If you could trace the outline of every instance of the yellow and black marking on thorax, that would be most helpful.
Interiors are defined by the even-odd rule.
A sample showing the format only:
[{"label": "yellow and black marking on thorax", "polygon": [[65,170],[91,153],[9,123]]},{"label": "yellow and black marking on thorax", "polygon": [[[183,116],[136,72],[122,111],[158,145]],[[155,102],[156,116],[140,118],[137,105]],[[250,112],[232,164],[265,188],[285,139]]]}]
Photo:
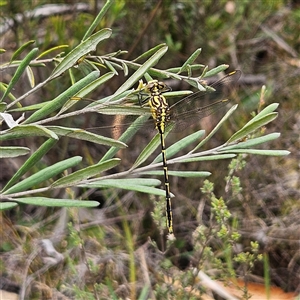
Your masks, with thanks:
[{"label": "yellow and black marking on thorax", "polygon": [[150,106],[152,116],[155,121],[156,128],[159,132],[161,134],[165,132],[165,127],[170,120],[170,109],[165,97],[161,94],[163,93],[171,90],[167,85],[162,82],[158,82],[157,80],[153,80],[148,83],[146,87],[146,92],[150,93],[150,97],[148,101],[148,105]]},{"label": "yellow and black marking on thorax", "polygon": [[171,205],[170,185],[169,184],[168,173],[165,144],[165,140],[164,135],[166,126],[170,120],[170,109],[166,99],[162,94],[163,93],[171,90],[167,85],[162,82],[158,82],[157,80],[153,80],[148,83],[145,89],[146,93],[150,93],[148,104],[150,107],[152,116],[155,122],[156,129],[157,129],[160,135],[161,141],[161,148],[163,163],[164,176],[166,196],[166,212],[167,224],[168,230],[170,235],[173,235],[173,219]]}]

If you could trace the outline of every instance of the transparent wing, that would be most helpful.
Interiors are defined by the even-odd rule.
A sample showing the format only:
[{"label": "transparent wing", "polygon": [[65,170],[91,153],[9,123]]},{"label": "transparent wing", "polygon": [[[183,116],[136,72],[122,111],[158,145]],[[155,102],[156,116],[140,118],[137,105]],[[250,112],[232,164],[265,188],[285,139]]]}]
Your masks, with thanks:
[{"label": "transparent wing", "polygon": [[[229,103],[231,99],[231,95],[234,90],[239,79],[241,75],[241,71],[237,70],[227,75],[221,79],[211,85],[207,87],[208,90],[204,92],[200,91],[190,95],[180,100],[170,107],[171,113],[170,119],[171,119],[170,123],[174,123],[174,132],[183,130],[201,119],[215,113],[223,108]],[[217,100],[210,104],[204,106],[204,100],[207,100],[211,98]]]},{"label": "transparent wing", "polygon": [[[207,87],[207,91],[200,91],[192,94],[178,101],[170,107],[170,119],[169,124],[165,127],[173,126],[173,132],[177,132],[181,131],[195,123],[201,119],[215,113],[225,107],[230,101],[230,96],[234,89],[241,75],[241,71],[237,70],[226,75],[226,76]],[[95,128],[89,128],[88,130],[99,133],[104,131],[117,132],[119,133],[125,131],[140,115],[148,115],[150,118],[143,123],[138,123],[134,126],[139,129],[141,128],[143,132],[155,132],[155,125],[150,113],[150,108],[146,107],[132,106],[122,108],[125,115],[114,115],[115,107],[111,106],[98,112],[106,114],[111,110],[109,118],[112,117],[107,122],[108,126],[103,126]],[[207,105],[204,105],[208,99],[207,98],[217,100],[212,103]],[[129,115],[131,111],[135,115]]]}]

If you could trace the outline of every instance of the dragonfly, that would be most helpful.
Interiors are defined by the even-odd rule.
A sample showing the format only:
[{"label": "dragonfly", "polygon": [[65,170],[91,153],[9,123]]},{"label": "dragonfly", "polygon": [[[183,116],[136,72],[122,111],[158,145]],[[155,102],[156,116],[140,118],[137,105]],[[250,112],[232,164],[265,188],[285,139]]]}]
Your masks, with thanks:
[{"label": "dragonfly", "polygon": [[[147,107],[148,115],[150,107],[150,114],[153,120],[149,120],[146,122],[154,122],[154,126],[160,137],[161,151],[164,179],[166,210],[166,224],[170,238],[174,237],[173,220],[171,197],[171,192],[168,173],[168,167],[166,151],[165,134],[166,130],[172,127],[172,131],[176,132],[181,131],[191,125],[194,124],[201,119],[214,113],[227,105],[231,98],[226,97],[227,93],[222,93],[222,88],[232,90],[241,76],[241,71],[235,70],[212,84],[207,86],[205,92],[199,91],[185,97],[172,105],[169,104],[164,94],[172,90],[168,85],[161,81],[155,80],[150,81],[143,87],[143,94],[148,94],[143,100],[139,99],[140,107]],[[211,94],[217,98],[217,100],[205,106],[201,105],[201,100],[206,94]],[[139,126],[144,126],[148,130],[152,130],[155,128],[147,123]],[[111,127],[112,129],[123,128],[128,123],[121,125],[115,125]]]},{"label": "dragonfly", "polygon": [[[166,197],[166,216],[168,232],[170,236],[174,236],[173,223],[173,216],[171,202],[171,194],[168,173],[168,168],[166,152],[165,137],[165,131],[167,127],[172,125],[177,128],[182,129],[193,123],[197,120],[201,119],[212,114],[222,107],[224,107],[230,100],[226,98],[222,98],[217,101],[205,106],[199,107],[198,106],[196,101],[204,94],[200,91],[192,94],[182,99],[170,106],[163,94],[171,90],[165,83],[157,80],[149,81],[145,88],[145,92],[150,94],[147,105],[150,107],[151,114],[155,124],[156,129],[160,135],[161,149],[163,168]],[[237,70],[230,73],[218,81],[209,86],[213,90],[219,86],[226,86],[231,87],[237,82],[241,75],[241,71]]]}]

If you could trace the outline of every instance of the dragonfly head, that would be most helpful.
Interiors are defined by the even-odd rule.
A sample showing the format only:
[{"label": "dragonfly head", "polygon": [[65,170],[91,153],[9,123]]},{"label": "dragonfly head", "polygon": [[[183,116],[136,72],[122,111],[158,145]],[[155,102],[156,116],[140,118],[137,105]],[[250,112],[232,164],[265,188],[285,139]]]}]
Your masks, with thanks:
[{"label": "dragonfly head", "polygon": [[166,92],[171,90],[172,89],[163,82],[156,80],[151,80],[153,81],[149,81],[147,85],[145,87],[145,92],[149,93],[153,95],[154,94],[158,94]]}]

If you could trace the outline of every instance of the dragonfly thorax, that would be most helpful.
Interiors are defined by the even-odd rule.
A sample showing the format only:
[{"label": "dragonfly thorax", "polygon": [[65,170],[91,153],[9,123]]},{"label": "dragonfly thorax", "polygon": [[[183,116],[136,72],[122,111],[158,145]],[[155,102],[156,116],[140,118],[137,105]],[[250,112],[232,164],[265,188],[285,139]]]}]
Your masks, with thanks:
[{"label": "dragonfly thorax", "polygon": [[148,104],[150,107],[152,116],[155,121],[155,124],[156,128],[161,134],[164,133],[166,124],[170,121],[170,110],[169,105],[166,99],[162,94],[162,93],[167,91],[171,89],[168,86],[162,82],[159,82],[156,80],[152,81],[150,81],[147,86],[146,89],[150,94],[150,96]]}]

